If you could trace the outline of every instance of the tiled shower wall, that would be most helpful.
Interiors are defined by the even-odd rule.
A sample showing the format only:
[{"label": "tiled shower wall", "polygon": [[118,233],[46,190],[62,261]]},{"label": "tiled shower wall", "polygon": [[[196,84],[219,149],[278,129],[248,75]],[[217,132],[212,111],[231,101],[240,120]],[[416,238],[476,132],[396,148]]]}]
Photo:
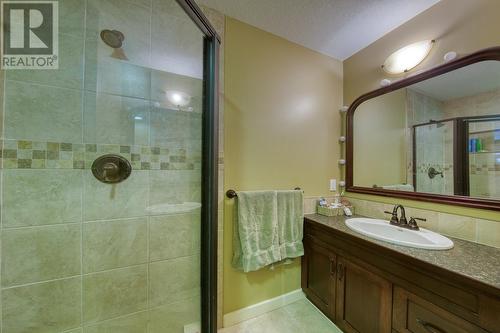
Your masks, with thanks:
[{"label": "tiled shower wall", "polygon": [[[446,194],[453,194],[453,127],[451,122],[446,122],[441,128],[434,125],[419,127],[417,147],[417,191]],[[497,107],[500,99],[500,90],[492,91],[462,98],[441,102],[417,92],[407,89],[407,108],[408,124],[410,128],[415,124],[428,122],[432,119],[436,120],[470,116],[498,115],[500,112]],[[500,197],[500,163],[498,159],[499,154],[470,154],[470,195],[476,197]],[[408,163],[408,173],[412,174],[412,144],[411,131],[408,131],[407,139]],[[499,126],[493,122],[471,124],[471,131],[491,130],[493,126]],[[427,175],[427,170],[431,166],[444,173],[444,178],[437,177],[431,180]]]},{"label": "tiled shower wall", "polygon": [[[69,332],[182,332],[184,325],[199,321],[199,283],[200,217],[196,203],[200,202],[202,36],[173,0],[60,0],[60,70],[2,72],[3,115],[1,189],[1,325],[3,333],[32,332],[48,333]],[[95,180],[89,168],[94,158],[105,153],[117,153],[129,159],[134,167],[131,177],[118,185],[107,185]],[[97,37],[101,29],[118,29],[126,35],[123,49],[128,61],[111,58],[112,51]],[[165,90],[181,90],[192,96],[191,103],[182,110],[170,104],[165,97]]]},{"label": "tiled shower wall", "polygon": [[[453,126],[446,125],[441,127],[433,125],[417,127],[417,138],[416,183],[414,185],[419,192],[446,194],[454,194],[453,183]],[[407,169],[408,175],[413,175],[413,137],[412,126],[435,120],[443,119],[443,103],[413,90],[407,88],[406,93],[407,133]],[[430,167],[434,167],[439,172],[443,171],[444,177],[438,176],[432,179],[428,177],[427,172]],[[410,182],[413,177],[406,177]]]},{"label": "tiled shower wall", "polygon": [[[500,198],[500,153],[492,154],[470,154],[469,158],[470,184],[470,195],[476,197]],[[488,92],[457,99],[444,103],[444,110],[446,118],[465,116],[475,116],[500,115],[500,110],[498,106],[500,103],[500,89]],[[480,131],[496,129],[500,128],[500,122],[491,122],[472,123],[470,126],[470,131]],[[498,134],[491,133],[490,138],[490,149],[494,146],[498,146]]]}]

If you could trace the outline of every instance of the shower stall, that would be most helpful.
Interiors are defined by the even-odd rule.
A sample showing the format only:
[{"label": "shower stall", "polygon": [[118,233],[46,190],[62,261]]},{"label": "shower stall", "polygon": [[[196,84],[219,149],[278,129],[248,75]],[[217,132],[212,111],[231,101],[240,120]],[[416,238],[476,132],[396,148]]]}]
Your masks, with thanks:
[{"label": "shower stall", "polygon": [[500,114],[476,116],[458,117],[418,124],[413,126],[413,167],[414,183],[418,191],[430,193],[467,196],[485,198],[500,198]]},{"label": "shower stall", "polygon": [[7,69],[0,72],[2,134],[1,203],[1,248],[0,297],[2,333],[150,333],[215,332],[216,322],[217,106],[218,36],[198,7],[190,0],[55,0],[58,10],[58,69]]}]

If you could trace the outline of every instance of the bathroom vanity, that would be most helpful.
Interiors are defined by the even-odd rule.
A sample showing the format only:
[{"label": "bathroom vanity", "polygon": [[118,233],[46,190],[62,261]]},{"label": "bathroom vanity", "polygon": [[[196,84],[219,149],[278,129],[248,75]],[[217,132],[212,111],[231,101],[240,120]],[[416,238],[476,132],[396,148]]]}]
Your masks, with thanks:
[{"label": "bathroom vanity", "polygon": [[346,333],[397,333],[459,333],[500,332],[500,249],[454,239],[454,249],[440,251],[426,250],[400,246],[372,239],[354,232],[347,227],[343,216],[330,217],[314,214],[305,216],[304,237],[305,254],[302,260],[302,288],[308,299]]}]

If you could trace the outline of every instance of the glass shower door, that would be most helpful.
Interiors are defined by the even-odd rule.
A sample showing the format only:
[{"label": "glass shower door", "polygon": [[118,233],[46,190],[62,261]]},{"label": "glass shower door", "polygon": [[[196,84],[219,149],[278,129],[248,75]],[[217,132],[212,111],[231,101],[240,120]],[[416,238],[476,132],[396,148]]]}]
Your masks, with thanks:
[{"label": "glass shower door", "polygon": [[59,68],[52,70],[2,70],[3,109],[1,201],[1,324],[3,333],[75,333],[79,332],[154,333],[200,331],[200,285],[202,140],[204,35],[175,0],[59,0]]},{"label": "glass shower door", "polygon": [[429,193],[454,195],[454,158],[453,153],[454,149],[453,136],[453,121],[441,121],[419,125],[414,127],[415,133],[414,141],[415,149],[414,163],[415,173],[415,181],[416,191]]}]

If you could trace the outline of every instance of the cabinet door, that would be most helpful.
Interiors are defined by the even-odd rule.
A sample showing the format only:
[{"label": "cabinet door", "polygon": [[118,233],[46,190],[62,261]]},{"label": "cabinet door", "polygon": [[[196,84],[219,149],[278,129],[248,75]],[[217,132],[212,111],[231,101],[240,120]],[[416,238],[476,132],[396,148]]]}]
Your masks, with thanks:
[{"label": "cabinet door", "polygon": [[338,257],[336,312],[336,324],[346,333],[391,333],[391,318],[392,286],[390,282],[372,272],[364,266],[362,267],[349,261],[344,258]]},{"label": "cabinet door", "polygon": [[394,305],[393,328],[400,333],[486,333],[486,331],[451,313],[403,289],[399,287],[394,287]]},{"label": "cabinet door", "polygon": [[302,263],[302,289],[307,296],[322,312],[333,320],[335,313],[335,286],[336,264],[336,257],[334,253],[328,249],[316,243],[311,236],[307,236],[305,242],[305,254]]}]

